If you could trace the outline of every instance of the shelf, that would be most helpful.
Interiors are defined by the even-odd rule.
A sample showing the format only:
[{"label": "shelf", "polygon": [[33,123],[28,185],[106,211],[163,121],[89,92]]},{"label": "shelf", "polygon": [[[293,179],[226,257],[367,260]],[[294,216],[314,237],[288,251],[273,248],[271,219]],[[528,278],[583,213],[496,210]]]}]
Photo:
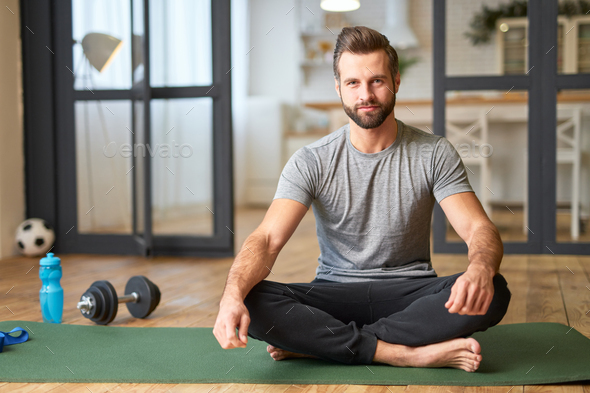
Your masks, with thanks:
[{"label": "shelf", "polygon": [[511,43],[505,42],[504,47],[506,49],[521,49],[526,48],[526,45],[522,43],[517,43],[509,42]]},{"label": "shelf", "polygon": [[305,33],[305,32],[300,34],[301,38],[308,39],[314,39],[329,40],[327,41],[334,40],[334,42],[337,38],[337,34],[332,35],[329,31],[326,31],[326,33]]},{"label": "shelf", "polygon": [[305,67],[317,67],[330,66],[330,68],[331,68],[333,64],[330,62],[310,61],[300,62],[300,66]]}]

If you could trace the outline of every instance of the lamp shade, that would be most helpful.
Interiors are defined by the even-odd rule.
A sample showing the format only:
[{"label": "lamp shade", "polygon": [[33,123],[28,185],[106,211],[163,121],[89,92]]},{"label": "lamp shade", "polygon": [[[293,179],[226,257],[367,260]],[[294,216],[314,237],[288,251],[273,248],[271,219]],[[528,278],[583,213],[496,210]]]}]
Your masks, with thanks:
[{"label": "lamp shade", "polygon": [[405,49],[418,46],[418,41],[416,37],[408,23],[410,19],[409,14],[409,0],[387,0],[386,7],[386,21],[385,26],[379,31],[389,39],[391,46],[397,49]]},{"label": "lamp shade", "polygon": [[83,39],[81,43],[83,48],[84,53],[90,64],[100,72],[106,69],[121,48],[123,42],[115,37],[106,34],[98,33],[88,33]]},{"label": "lamp shade", "polygon": [[360,6],[360,0],[321,0],[320,6],[323,10],[327,11],[338,12],[352,11],[358,9]]}]

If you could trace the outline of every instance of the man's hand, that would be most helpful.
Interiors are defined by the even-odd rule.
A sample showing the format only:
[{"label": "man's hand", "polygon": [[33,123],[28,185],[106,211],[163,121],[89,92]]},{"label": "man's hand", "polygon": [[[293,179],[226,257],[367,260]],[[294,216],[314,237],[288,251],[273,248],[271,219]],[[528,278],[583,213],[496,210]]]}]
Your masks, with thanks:
[{"label": "man's hand", "polygon": [[484,315],[487,311],[493,297],[494,292],[493,277],[493,272],[488,268],[478,265],[470,264],[466,272],[458,278],[452,288],[450,297],[445,306],[450,313],[457,313],[461,315]]},{"label": "man's hand", "polygon": [[[213,331],[214,335],[223,349],[228,349],[240,347],[246,347],[248,338],[247,333],[250,320],[249,312],[242,301],[230,299],[221,299],[220,308]],[[236,328],[238,328],[238,336],[236,336]]]}]

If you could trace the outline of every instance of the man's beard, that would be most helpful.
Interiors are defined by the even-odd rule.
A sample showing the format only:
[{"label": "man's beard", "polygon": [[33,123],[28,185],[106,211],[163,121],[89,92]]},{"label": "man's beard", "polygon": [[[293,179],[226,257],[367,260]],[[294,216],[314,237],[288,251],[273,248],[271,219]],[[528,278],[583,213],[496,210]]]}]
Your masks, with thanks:
[{"label": "man's beard", "polygon": [[[396,95],[394,92],[392,99],[384,104],[374,101],[370,101],[359,104],[354,108],[345,105],[341,96],[341,101],[345,112],[358,126],[364,129],[371,129],[379,127],[393,111],[396,101]],[[357,109],[361,106],[378,106],[379,108],[369,112],[363,113],[359,113]]]}]

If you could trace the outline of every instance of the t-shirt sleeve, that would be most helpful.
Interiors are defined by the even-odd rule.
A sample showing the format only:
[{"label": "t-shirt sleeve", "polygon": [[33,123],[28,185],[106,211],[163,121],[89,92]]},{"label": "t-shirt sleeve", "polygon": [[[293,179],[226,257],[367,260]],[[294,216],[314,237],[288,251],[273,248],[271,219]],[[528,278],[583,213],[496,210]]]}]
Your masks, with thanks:
[{"label": "t-shirt sleeve", "polygon": [[279,179],[277,190],[273,199],[285,198],[297,201],[309,208],[315,195],[319,178],[319,174],[317,162],[315,156],[306,146],[296,151],[288,161],[283,170]]},{"label": "t-shirt sleeve", "polygon": [[433,193],[436,199],[439,204],[444,198],[457,193],[473,191],[468,179],[465,167],[459,154],[452,144],[446,138],[442,137],[437,141],[433,154]]}]

